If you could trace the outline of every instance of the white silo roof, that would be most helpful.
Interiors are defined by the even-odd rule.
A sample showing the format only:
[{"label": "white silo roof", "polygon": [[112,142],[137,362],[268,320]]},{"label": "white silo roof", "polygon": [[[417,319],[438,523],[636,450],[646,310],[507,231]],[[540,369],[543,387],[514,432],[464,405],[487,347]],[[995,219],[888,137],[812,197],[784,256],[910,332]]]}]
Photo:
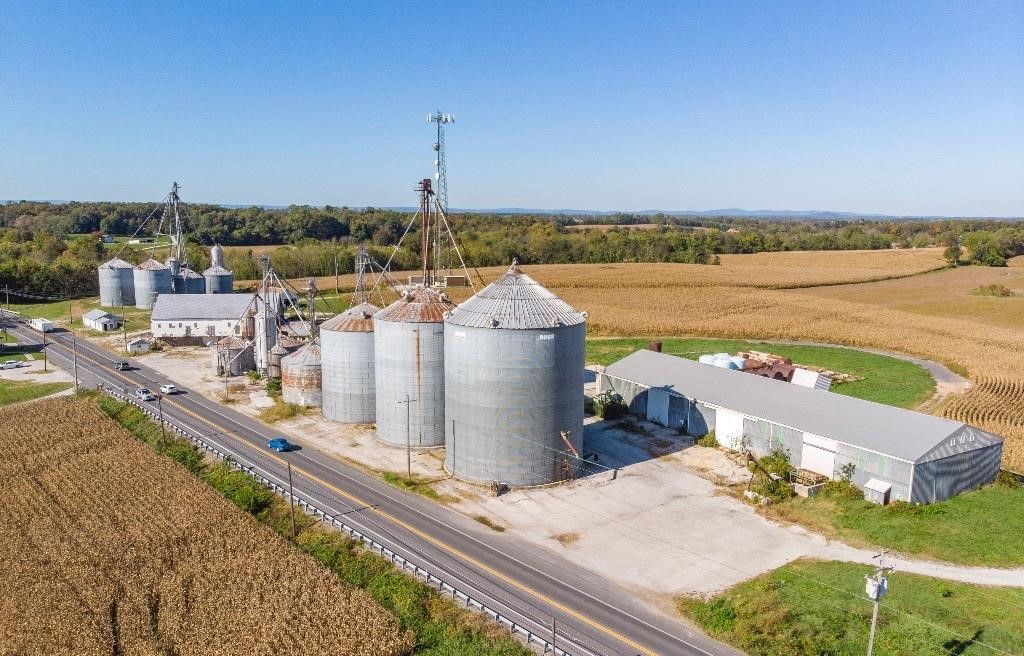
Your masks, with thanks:
[{"label": "white silo roof", "polygon": [[508,271],[495,281],[451,311],[446,318],[446,322],[458,326],[510,329],[541,329],[581,324],[586,321],[587,314],[577,310],[522,272],[515,260]]}]

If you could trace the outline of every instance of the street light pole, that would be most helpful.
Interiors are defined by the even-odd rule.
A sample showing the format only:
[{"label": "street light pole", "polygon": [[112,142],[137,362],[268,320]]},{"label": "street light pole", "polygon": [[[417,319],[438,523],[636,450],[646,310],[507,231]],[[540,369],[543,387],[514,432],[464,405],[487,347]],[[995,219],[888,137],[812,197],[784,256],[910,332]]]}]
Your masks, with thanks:
[{"label": "street light pole", "polygon": [[867,656],[872,656],[877,624],[880,601],[881,597],[888,592],[887,573],[894,571],[893,567],[884,567],[884,559],[889,551],[884,551],[874,557],[879,559],[879,564],[872,575],[866,575],[866,593],[873,602],[873,607],[867,652]]},{"label": "street light pole", "polygon": [[42,336],[42,350],[44,366],[44,373],[48,372],[47,371],[47,362],[46,339],[46,324],[40,324]]}]

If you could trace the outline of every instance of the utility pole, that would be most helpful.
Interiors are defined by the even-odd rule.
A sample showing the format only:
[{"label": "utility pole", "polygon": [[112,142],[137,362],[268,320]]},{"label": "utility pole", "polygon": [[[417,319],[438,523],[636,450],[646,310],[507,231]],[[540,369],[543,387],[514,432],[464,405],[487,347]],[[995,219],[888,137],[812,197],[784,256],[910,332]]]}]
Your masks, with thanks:
[{"label": "utility pole", "polygon": [[75,383],[75,391],[77,396],[79,389],[78,367],[77,362],[77,342],[75,334],[72,332],[73,360],[73,364]]},{"label": "utility pole", "polygon": [[163,394],[159,394],[157,397],[159,415],[159,419],[161,432],[161,448],[166,447],[166,438],[164,420],[162,409],[162,402]]},{"label": "utility pole", "polygon": [[47,372],[47,362],[46,339],[46,324],[41,324],[42,342],[42,350],[44,366],[44,373]]},{"label": "utility pole", "polygon": [[336,295],[340,295],[339,271],[337,250],[337,246],[335,246],[334,253],[334,262],[335,278],[336,286],[335,291]]},{"label": "utility pole", "polygon": [[552,655],[557,654],[556,647],[557,629],[556,620],[555,616],[552,616],[551,627],[551,637]]},{"label": "utility pole", "polygon": [[128,353],[128,347],[127,324],[127,319],[124,308],[123,298],[122,297],[121,310],[121,316],[123,331],[124,349],[126,356]]},{"label": "utility pole", "polygon": [[406,419],[407,473],[407,480],[412,483],[411,466],[411,402],[417,401],[417,399],[412,399],[406,394],[406,401],[398,401],[399,404],[405,403],[406,409]]},{"label": "utility pole", "polygon": [[289,493],[291,521],[291,530],[293,543],[295,541],[297,533],[296,534],[295,515],[295,508],[292,478],[292,470],[290,460],[286,455],[286,460],[288,473]]},{"label": "utility pole", "polygon": [[885,550],[873,557],[880,561],[872,575],[865,575],[866,583],[865,589],[867,595],[873,602],[873,607],[867,652],[867,656],[872,656],[873,648],[876,632],[880,600],[882,596],[888,592],[887,573],[893,572],[895,568],[884,566],[884,560],[889,551]]}]

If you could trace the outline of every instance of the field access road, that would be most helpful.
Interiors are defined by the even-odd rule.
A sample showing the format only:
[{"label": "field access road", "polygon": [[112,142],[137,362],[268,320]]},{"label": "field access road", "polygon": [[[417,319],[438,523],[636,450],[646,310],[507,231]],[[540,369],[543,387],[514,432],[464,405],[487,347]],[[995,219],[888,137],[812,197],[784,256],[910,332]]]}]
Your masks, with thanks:
[{"label": "field access road", "polygon": [[[164,397],[161,405],[165,421],[200,433],[205,441],[283,487],[287,487],[287,462],[291,462],[295,496],[339,517],[352,526],[549,641],[554,619],[557,650],[574,655],[629,655],[731,656],[739,653],[712,640],[667,617],[650,611],[626,592],[597,575],[547,551],[493,531],[434,502],[394,488],[376,478],[309,448],[278,455],[264,448],[274,433],[270,427],[184,388],[181,394]],[[174,383],[133,359],[130,372],[114,372],[110,364],[116,357],[84,340],[77,340],[78,377],[87,388],[99,384],[124,390],[130,395],[141,385],[154,390],[162,383]],[[49,361],[71,373],[74,367],[71,333],[59,332],[46,336]],[[10,327],[23,343],[39,344],[42,336],[19,322]],[[155,412],[160,409],[155,402],[143,405]]]}]

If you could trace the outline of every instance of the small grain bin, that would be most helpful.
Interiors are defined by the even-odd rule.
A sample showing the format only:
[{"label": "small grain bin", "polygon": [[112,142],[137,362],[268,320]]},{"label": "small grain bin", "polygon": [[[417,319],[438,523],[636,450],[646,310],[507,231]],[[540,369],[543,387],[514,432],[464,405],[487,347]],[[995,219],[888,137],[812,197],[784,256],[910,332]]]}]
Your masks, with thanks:
[{"label": "small grain bin", "polygon": [[275,379],[281,377],[281,362],[284,356],[289,354],[288,350],[276,342],[269,352],[269,366],[267,372],[268,378]]},{"label": "small grain bin", "polygon": [[322,381],[321,348],[318,342],[314,340],[290,354],[281,358],[282,399],[286,402],[304,407],[320,407],[322,403]]},{"label": "small grain bin", "polygon": [[101,265],[98,269],[100,296],[100,305],[106,307],[114,307],[124,305],[135,305],[134,271],[132,265],[126,261],[119,258],[114,258]]},{"label": "small grain bin", "polygon": [[233,293],[233,274],[224,266],[224,256],[223,249],[219,244],[215,244],[211,250],[211,266],[202,273],[205,279],[205,288],[207,294]]},{"label": "small grain bin", "polygon": [[206,290],[206,282],[202,274],[187,268],[181,268],[179,273],[175,280],[175,293],[190,294],[204,294]]},{"label": "small grain bin", "polygon": [[583,449],[585,313],[576,310],[526,275],[514,263],[504,275],[448,314],[445,320],[445,348],[446,468],[458,478],[480,483],[499,482],[514,486],[532,486],[554,483],[577,475]]},{"label": "small grain bin", "polygon": [[325,418],[344,423],[373,423],[376,417],[375,410],[374,316],[380,309],[365,301],[324,322],[320,327],[319,339],[321,350],[322,378],[322,413]]},{"label": "small grain bin", "polygon": [[444,378],[444,314],[456,306],[445,295],[429,287],[417,286],[374,316],[374,337],[377,437],[386,444],[405,447],[408,441],[414,448],[440,447],[445,443]]},{"label": "small grain bin", "polygon": [[255,365],[251,343],[237,336],[227,336],[217,342],[214,349],[214,366],[216,375],[223,376],[226,369],[229,376],[238,376],[254,369]]},{"label": "small grain bin", "polygon": [[135,304],[137,308],[146,309],[151,308],[157,295],[163,293],[167,294],[172,293],[172,277],[170,268],[156,260],[151,258],[134,269],[133,274]]}]

